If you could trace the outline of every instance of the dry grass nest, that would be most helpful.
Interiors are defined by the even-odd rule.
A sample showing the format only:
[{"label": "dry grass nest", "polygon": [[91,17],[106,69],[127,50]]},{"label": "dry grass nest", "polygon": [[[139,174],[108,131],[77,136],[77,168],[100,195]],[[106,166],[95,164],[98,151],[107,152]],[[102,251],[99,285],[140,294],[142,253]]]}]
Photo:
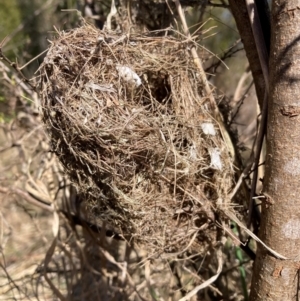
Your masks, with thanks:
[{"label": "dry grass nest", "polygon": [[50,138],[52,150],[56,153],[71,179],[77,186],[82,196],[83,205],[89,217],[106,224],[131,242],[143,243],[149,250],[168,252],[181,252],[193,246],[199,253],[216,241],[215,215],[220,201],[225,200],[233,180],[232,160],[221,137],[217,124],[211,115],[209,104],[203,90],[199,75],[188,50],[189,46],[185,41],[169,36],[155,36],[155,33],[140,35],[121,35],[99,31],[93,27],[87,25],[67,32],[59,32],[56,40],[51,43],[49,51],[40,69],[40,85],[43,120]]}]

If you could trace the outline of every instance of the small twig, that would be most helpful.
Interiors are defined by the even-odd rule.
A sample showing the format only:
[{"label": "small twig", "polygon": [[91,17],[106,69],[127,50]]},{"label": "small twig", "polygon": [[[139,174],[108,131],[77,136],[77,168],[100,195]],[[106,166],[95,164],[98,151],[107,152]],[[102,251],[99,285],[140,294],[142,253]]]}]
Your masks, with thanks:
[{"label": "small twig", "polygon": [[14,187],[7,188],[5,187],[1,187],[0,185],[0,193],[7,194],[15,194],[21,197],[25,200],[33,205],[37,206],[41,208],[50,212],[53,212],[53,207],[52,209],[51,204],[46,203],[40,200],[38,200],[34,198],[28,193],[18,188]]},{"label": "small twig", "polygon": [[257,9],[257,7],[254,0],[245,0],[251,25],[254,38],[261,66],[265,82],[265,84],[267,92],[269,92],[269,71],[268,64],[269,58],[265,40],[264,37]]},{"label": "small twig", "polygon": [[106,26],[108,31],[111,31],[111,20],[113,16],[117,14],[117,10],[115,4],[115,0],[112,0],[110,13],[108,14],[106,22]]},{"label": "small twig", "polygon": [[[205,69],[205,72],[210,72],[210,70],[214,70],[210,73],[213,73],[214,74],[219,66],[223,63],[223,66],[225,61],[225,60],[230,58],[238,52],[243,50],[243,47],[238,47],[238,44],[241,42],[240,39],[226,51],[221,55],[218,55],[214,54],[212,55],[218,59],[218,61],[212,64]],[[209,74],[208,79],[213,76]],[[206,59],[206,61],[212,58],[210,57]],[[203,48],[206,50],[203,46],[202,48]],[[226,65],[225,67],[227,67]]]},{"label": "small twig", "polygon": [[17,63],[10,61],[4,54],[2,49],[4,44],[6,40],[6,38],[4,38],[0,44],[0,60],[3,60],[11,66],[20,76],[25,83],[30,86],[30,88],[34,91],[36,91],[36,87],[31,83],[30,82],[24,75],[21,71],[17,64]]},{"label": "small twig", "polygon": [[[256,255],[248,245],[248,243],[250,239],[250,236],[244,244],[241,239],[242,238],[237,237],[235,233],[223,222],[222,225],[218,223],[216,224],[220,227],[231,237],[233,242],[236,246],[240,248],[248,255],[251,260],[255,260],[256,256]],[[240,230],[239,233],[240,235]]]},{"label": "small twig", "polygon": [[26,67],[34,61],[45,53],[50,49],[48,47],[47,49],[43,51],[32,59],[26,63],[21,67],[18,68],[19,72],[20,71]]},{"label": "small twig", "polygon": [[150,293],[152,301],[154,301],[158,300],[157,296],[159,296],[159,294],[155,288],[152,284],[151,277],[150,260],[147,260],[145,263],[144,267],[145,273],[144,271],[146,282],[149,292],[153,292],[151,293]]},{"label": "small twig", "polygon": [[[250,76],[251,75],[249,66],[248,66],[240,78],[234,93],[233,100],[234,103],[238,102],[242,97],[240,97],[241,92],[245,82]],[[253,80],[252,81],[252,82],[250,86],[252,86]]]},{"label": "small twig", "polygon": [[247,165],[243,171],[240,175],[238,180],[233,190],[229,196],[229,199],[232,200],[238,191],[240,187],[243,182],[244,179],[248,177],[251,171],[251,169],[253,165],[253,158]]},{"label": "small twig", "polygon": [[[228,132],[224,124],[223,119],[220,112],[213,94],[213,92],[209,85],[205,72],[203,68],[202,63],[197,53],[196,47],[192,44],[190,51],[195,64],[198,69],[201,80],[204,86],[205,92],[210,102],[211,107],[215,118],[219,125],[221,133],[226,144],[229,152],[235,161],[235,150]],[[187,38],[191,40],[191,35],[189,31],[183,10],[179,0],[175,0],[175,4],[182,24],[184,32]]]},{"label": "small twig", "polygon": [[54,205],[50,206],[53,210],[53,218],[52,229],[54,237],[54,238],[50,247],[47,251],[46,254],[43,264],[44,264],[43,275],[44,277],[51,289],[58,298],[62,301],[67,301],[67,299],[62,293],[56,286],[53,282],[48,275],[47,270],[55,251],[57,245],[59,233],[59,217],[58,213],[55,209]]},{"label": "small twig", "polygon": [[255,195],[256,188],[258,176],[258,169],[259,161],[263,143],[264,137],[266,131],[267,119],[268,95],[266,91],[265,94],[263,105],[261,120],[258,135],[257,137],[256,148],[254,152],[253,176],[251,186],[250,198],[249,203],[249,211],[247,224],[248,228],[251,225],[253,208],[254,201],[253,198]]},{"label": "small twig", "polygon": [[227,10],[230,6],[228,4],[222,3],[214,3],[210,1],[208,1],[207,5],[214,7],[223,8],[227,8]]},{"label": "small twig", "polygon": [[216,281],[216,280],[219,276],[222,270],[223,264],[223,257],[221,245],[217,250],[216,252],[218,264],[218,268],[216,273],[214,276],[207,280],[203,283],[198,286],[197,286],[184,297],[179,300],[180,301],[187,301],[195,295],[201,290],[209,286],[214,282]]},{"label": "small twig", "polygon": [[[2,259],[0,262],[0,267],[3,271],[8,281],[10,288],[11,286],[13,287],[17,289],[17,290],[20,294],[22,293],[26,296],[27,300],[30,300],[30,297],[27,292],[26,287],[25,290],[23,284],[22,287],[19,285],[18,285],[16,280],[11,277],[7,270],[7,267],[5,257],[2,249],[1,247],[0,254],[2,255]],[[1,292],[5,297],[5,293],[4,295],[2,290]],[[3,285],[4,284],[1,284],[1,288]]]},{"label": "small twig", "polygon": [[[199,275],[192,271],[184,265],[183,264],[183,269],[192,275],[192,276],[201,281],[202,281],[204,280],[200,277],[199,276]],[[209,288],[215,292],[220,296],[223,296],[222,292],[221,292],[215,287],[211,285],[208,285]]]},{"label": "small twig", "polygon": [[3,78],[2,79],[7,81],[10,86],[12,85],[12,81],[11,77],[8,76],[8,74],[12,73],[17,86],[20,86],[27,94],[31,94],[31,88],[27,86],[25,82],[21,79],[20,79],[18,75],[19,73],[14,70],[8,69],[10,68],[3,63],[5,62],[0,61],[0,66],[1,70],[0,70],[3,76]]},{"label": "small twig", "polygon": [[246,4],[250,21],[255,42],[265,82],[265,87],[266,87],[263,104],[262,110],[262,114],[260,126],[257,138],[255,153],[254,162],[254,172],[251,186],[251,190],[249,204],[249,212],[247,224],[248,228],[250,225],[252,220],[253,204],[253,198],[255,194],[257,182],[258,175],[258,171],[257,167],[259,163],[259,160],[263,143],[264,137],[266,131],[267,117],[268,105],[269,83],[269,76],[268,63],[269,59],[266,44],[263,33],[256,5],[254,0],[246,0]]},{"label": "small twig", "polygon": [[225,209],[223,211],[228,218],[233,221],[242,229],[252,238],[258,243],[259,243],[272,254],[277,258],[287,260],[288,258],[280,254],[268,246],[261,240],[251,231],[238,219],[234,213],[229,210]]},{"label": "small twig", "polygon": [[107,251],[100,247],[99,248],[100,250],[106,259],[108,261],[115,265],[124,273],[125,273],[128,281],[128,283],[132,288],[140,299],[140,300],[145,301],[146,301],[140,294],[137,289],[135,284],[127,269],[127,265],[123,264],[125,263],[117,262],[111,254]]},{"label": "small twig", "polygon": [[229,126],[231,126],[238,114],[240,109],[244,102],[244,101],[248,94],[250,90],[254,83],[253,79],[247,88],[243,95],[238,102],[238,104],[236,106],[236,111],[231,118],[230,123],[229,121]]}]

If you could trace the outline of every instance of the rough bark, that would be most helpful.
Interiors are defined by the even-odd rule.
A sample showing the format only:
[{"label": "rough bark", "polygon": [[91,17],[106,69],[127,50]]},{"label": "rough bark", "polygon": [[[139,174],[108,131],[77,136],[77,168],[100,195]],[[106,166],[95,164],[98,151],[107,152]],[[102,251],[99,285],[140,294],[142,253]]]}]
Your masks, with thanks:
[{"label": "rough bark", "polygon": [[233,15],[243,43],[249,63],[250,67],[253,77],[257,95],[259,104],[262,109],[264,96],[265,88],[265,83],[262,70],[260,63],[258,54],[253,35],[245,1],[237,0],[229,0],[231,11]]},{"label": "rough bark", "polygon": [[270,58],[270,86],[267,143],[266,173],[264,180],[264,194],[267,198],[263,201],[260,231],[260,238],[270,247],[290,259],[284,261],[277,259],[259,245],[254,266],[250,301],[257,301],[285,301],[298,300],[298,278],[300,266],[300,185],[299,181],[300,173],[300,68],[300,0],[278,0],[272,2],[272,32]]}]

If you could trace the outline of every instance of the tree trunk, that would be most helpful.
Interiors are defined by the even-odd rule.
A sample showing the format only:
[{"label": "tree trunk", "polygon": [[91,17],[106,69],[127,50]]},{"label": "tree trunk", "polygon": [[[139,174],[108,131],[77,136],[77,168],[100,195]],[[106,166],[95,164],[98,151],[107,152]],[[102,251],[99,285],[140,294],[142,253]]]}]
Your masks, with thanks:
[{"label": "tree trunk", "polygon": [[263,200],[260,230],[260,238],[270,247],[290,259],[282,261],[276,258],[266,251],[263,247],[259,246],[254,267],[250,300],[255,301],[259,300],[264,301],[283,301],[298,300],[298,278],[300,266],[300,184],[299,180],[300,174],[300,45],[300,0],[278,0],[272,2],[272,32],[270,58],[270,87],[268,120],[267,143],[266,173],[264,180],[264,194],[267,198]]}]

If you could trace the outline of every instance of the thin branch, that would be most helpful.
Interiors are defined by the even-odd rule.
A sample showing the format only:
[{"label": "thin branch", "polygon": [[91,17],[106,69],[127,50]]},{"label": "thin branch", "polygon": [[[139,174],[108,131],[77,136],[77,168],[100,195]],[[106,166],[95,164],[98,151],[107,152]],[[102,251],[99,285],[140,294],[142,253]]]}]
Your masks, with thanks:
[{"label": "thin branch", "polygon": [[[192,271],[184,265],[183,264],[183,269],[192,275],[192,276],[201,281],[202,281],[204,280],[200,277],[199,276],[199,275]],[[223,297],[223,296],[222,292],[218,291],[220,290],[215,287],[211,285],[207,286],[213,291],[218,294],[218,295]]]},{"label": "thin branch", "polygon": [[[238,46],[241,42],[240,38],[239,40],[236,41],[227,51],[223,52],[222,56],[217,55],[213,54],[218,58],[218,61],[207,68],[206,67],[205,72],[209,72],[212,68],[214,70],[213,73],[221,64],[223,62],[227,59],[232,57],[232,56],[245,48],[242,47],[238,48]],[[210,77],[212,76],[208,76],[208,80]]]},{"label": "thin branch", "polygon": [[22,190],[18,188],[14,187],[7,188],[5,187],[0,186],[0,193],[7,194],[13,194],[17,195],[21,197],[29,203],[36,206],[41,208],[50,212],[53,212],[53,207],[52,209],[51,204],[46,203],[40,200],[38,200],[32,197],[29,193]]},{"label": "thin branch", "polygon": [[34,61],[45,53],[50,49],[48,47],[47,49],[43,51],[39,54],[26,63],[21,67],[19,67],[19,71],[21,71],[21,70],[29,65]]},{"label": "thin branch", "polygon": [[[245,82],[250,76],[251,75],[249,66],[248,66],[240,78],[237,86],[234,93],[233,100],[234,103],[238,102],[242,97],[240,97],[241,92]],[[250,87],[253,83],[253,79],[252,81]]]},{"label": "thin branch", "polygon": [[227,209],[224,209],[223,211],[227,217],[233,221],[242,229],[252,238],[258,243],[259,243],[267,250],[277,258],[287,260],[288,258],[275,251],[275,250],[271,248],[267,245],[251,231],[236,217],[235,213],[234,213]]},{"label": "thin branch", "polygon": [[258,174],[258,168],[259,160],[262,148],[264,137],[266,131],[267,117],[268,105],[269,83],[269,76],[268,63],[269,59],[266,44],[263,33],[256,5],[254,0],[246,0],[246,4],[254,38],[257,49],[261,67],[263,72],[265,83],[266,90],[265,91],[262,110],[262,114],[260,126],[257,138],[254,160],[254,172],[251,186],[251,190],[249,204],[249,212],[247,224],[248,228],[250,225],[252,220],[253,204],[254,203],[253,198],[255,194],[257,182]]},{"label": "thin branch", "polygon": [[256,5],[254,0],[245,0],[251,25],[252,30],[260,62],[265,82],[267,92],[269,92],[269,72],[268,63],[269,59],[266,44],[263,33]]},{"label": "thin branch", "polygon": [[257,139],[256,146],[254,154],[254,160],[253,169],[254,171],[251,186],[250,198],[249,203],[249,211],[247,225],[249,227],[251,223],[252,219],[252,215],[254,202],[253,198],[255,195],[256,188],[257,184],[258,174],[258,169],[259,161],[266,129],[267,122],[268,94],[266,90],[265,94],[265,98],[263,103],[263,107],[261,120],[258,134]]},{"label": "thin branch", "polygon": [[36,91],[36,87],[31,83],[30,82],[24,75],[21,71],[17,64],[17,63],[10,61],[4,54],[2,49],[5,42],[7,38],[4,38],[0,44],[0,60],[3,60],[11,66],[17,73],[26,84],[34,91]]},{"label": "thin branch", "polygon": [[237,108],[235,112],[231,118],[230,123],[229,121],[229,126],[231,126],[234,122],[234,121],[237,116],[240,109],[243,104],[246,97],[247,97],[250,90],[254,83],[253,79],[251,82],[244,93],[240,99],[239,101],[238,99],[238,104],[236,106]]},{"label": "thin branch", "polygon": [[[216,101],[213,94],[213,90],[211,89],[200,59],[197,52],[196,47],[192,44],[190,51],[195,64],[199,71],[199,75],[204,86],[204,89],[208,99],[209,99],[211,107],[214,117],[218,123],[220,128],[221,133],[229,151],[232,157],[235,161],[235,150],[230,137],[224,123]],[[191,34],[190,34],[182,7],[179,0],[175,0],[175,4],[178,12],[179,17],[183,26],[184,33],[189,40],[192,40]]]},{"label": "thin branch", "polygon": [[221,247],[219,247],[216,252],[218,264],[218,268],[216,274],[206,281],[198,286],[197,286],[184,297],[179,300],[180,301],[187,301],[195,295],[201,290],[209,286],[216,281],[216,280],[219,276],[222,270],[223,264],[223,256]]},{"label": "thin branch", "polygon": [[229,4],[223,3],[213,3],[212,1],[208,1],[207,5],[211,6],[211,7],[226,8],[228,9],[230,7]]}]

